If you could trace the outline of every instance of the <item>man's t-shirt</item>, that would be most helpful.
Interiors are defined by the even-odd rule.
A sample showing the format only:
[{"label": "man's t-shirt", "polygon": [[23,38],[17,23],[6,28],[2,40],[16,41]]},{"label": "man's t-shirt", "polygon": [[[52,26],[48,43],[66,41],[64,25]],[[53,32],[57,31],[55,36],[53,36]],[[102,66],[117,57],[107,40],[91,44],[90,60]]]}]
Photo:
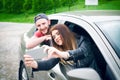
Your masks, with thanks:
[{"label": "man's t-shirt", "polygon": [[[44,36],[44,34],[39,31],[36,31],[34,34],[35,36],[39,38],[40,37]],[[41,45],[50,45],[50,41],[48,39],[46,42],[46,40],[42,42]]]},{"label": "man's t-shirt", "polygon": [[40,37],[45,35],[40,32],[41,31],[36,31],[34,35],[37,37]]}]

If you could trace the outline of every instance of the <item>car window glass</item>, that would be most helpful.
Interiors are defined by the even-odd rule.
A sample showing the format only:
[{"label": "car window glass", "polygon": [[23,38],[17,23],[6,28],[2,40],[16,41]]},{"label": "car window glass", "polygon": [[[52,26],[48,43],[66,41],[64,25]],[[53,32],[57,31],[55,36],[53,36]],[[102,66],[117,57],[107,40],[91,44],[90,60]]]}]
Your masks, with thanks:
[{"label": "car window glass", "polygon": [[100,22],[96,24],[99,26],[100,26],[100,28],[104,34],[106,38],[107,38],[111,45],[114,49],[119,58],[120,58],[120,21],[109,21],[105,22]]},{"label": "car window glass", "polygon": [[58,20],[55,20],[51,19],[50,22],[51,22],[50,26],[52,26],[58,23]]},{"label": "car window glass", "polygon": [[85,35],[83,36],[87,35],[84,29],[79,25],[75,24],[71,22],[66,21],[64,24],[67,26],[68,26],[69,29],[73,32],[79,35]]}]

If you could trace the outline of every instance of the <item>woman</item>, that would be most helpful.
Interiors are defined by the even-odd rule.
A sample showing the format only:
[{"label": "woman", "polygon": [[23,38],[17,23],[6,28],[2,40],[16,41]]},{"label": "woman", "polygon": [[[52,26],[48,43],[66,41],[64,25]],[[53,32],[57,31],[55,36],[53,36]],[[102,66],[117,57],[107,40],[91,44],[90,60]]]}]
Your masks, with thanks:
[{"label": "woman", "polygon": [[47,51],[48,55],[48,59],[47,60],[39,61],[35,61],[31,56],[27,55],[24,56],[25,60],[26,67],[27,66],[32,67],[34,71],[39,70],[48,70],[54,67],[59,61],[63,64],[66,64],[71,66],[75,68],[87,67],[91,67],[95,69],[97,68],[93,65],[96,65],[94,58],[94,56],[92,52],[92,49],[90,41],[85,37],[81,35],[79,41],[79,43],[78,41],[76,46],[76,42],[75,39],[72,33],[64,24],[57,24],[55,25],[50,29],[50,33],[52,37],[53,41],[53,47],[45,46],[43,46],[45,51]]}]

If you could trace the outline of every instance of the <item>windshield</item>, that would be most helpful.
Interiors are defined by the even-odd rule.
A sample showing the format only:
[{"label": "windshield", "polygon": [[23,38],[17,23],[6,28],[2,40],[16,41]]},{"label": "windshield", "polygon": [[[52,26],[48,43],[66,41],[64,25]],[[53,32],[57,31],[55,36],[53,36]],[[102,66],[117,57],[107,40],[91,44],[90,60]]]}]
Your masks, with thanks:
[{"label": "windshield", "polygon": [[99,25],[101,29],[105,36],[108,40],[114,49],[120,59],[120,21],[109,21],[107,22],[103,22],[97,23],[98,27]]}]

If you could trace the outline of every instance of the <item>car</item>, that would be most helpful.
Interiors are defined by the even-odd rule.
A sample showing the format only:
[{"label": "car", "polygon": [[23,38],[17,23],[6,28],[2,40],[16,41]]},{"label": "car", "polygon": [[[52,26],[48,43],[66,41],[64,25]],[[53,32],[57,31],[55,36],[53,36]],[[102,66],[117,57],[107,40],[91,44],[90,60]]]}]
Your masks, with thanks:
[{"label": "car", "polygon": [[[28,53],[34,57],[35,59],[38,55],[41,58],[47,55],[48,54],[44,54],[41,48],[41,45],[39,45],[32,49],[26,49],[25,46],[26,41],[30,39],[30,38],[36,30],[35,26],[32,27],[28,32],[24,33],[24,34],[21,39],[20,53],[19,72],[19,80],[30,80],[35,78],[35,80],[39,80],[41,78],[39,73],[44,74],[45,72],[45,78],[47,77],[48,80],[102,80],[119,80],[120,78],[120,36],[120,11],[114,10],[106,10],[108,11],[100,10],[86,10],[82,11],[72,11],[57,13],[49,15],[48,16],[51,21],[51,26],[55,24],[59,24],[59,23],[67,25],[70,30],[75,33],[79,35],[81,34],[86,36],[91,39],[92,43],[95,47],[94,52],[95,58],[98,66],[102,72],[102,77],[100,76],[98,72],[93,69],[89,68],[90,67],[84,68],[79,68],[71,70],[65,74],[66,71],[63,69],[65,66],[58,63],[55,67],[48,71],[43,72],[41,71],[36,72],[32,72],[31,68],[26,67],[24,64],[24,60],[23,55],[27,53]],[[67,78],[66,76],[67,74]]]}]

